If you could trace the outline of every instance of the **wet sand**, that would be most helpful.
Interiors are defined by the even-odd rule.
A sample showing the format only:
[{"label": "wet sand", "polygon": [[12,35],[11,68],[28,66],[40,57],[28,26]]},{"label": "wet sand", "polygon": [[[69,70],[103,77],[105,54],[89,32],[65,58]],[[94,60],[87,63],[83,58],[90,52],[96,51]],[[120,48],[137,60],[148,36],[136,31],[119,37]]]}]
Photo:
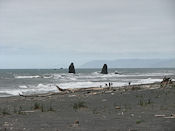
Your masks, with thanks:
[{"label": "wet sand", "polygon": [[83,89],[75,90],[71,92],[62,92],[55,94],[48,94],[37,96],[20,96],[4,98],[0,98],[0,130],[14,130],[18,131],[22,130],[31,131],[40,131],[38,130],[47,131],[68,131],[72,130],[79,131],[143,131],[175,131],[175,84],[169,85],[165,88],[160,88],[160,83],[153,83],[155,84],[150,84],[131,86],[122,87],[100,88],[95,88]]}]

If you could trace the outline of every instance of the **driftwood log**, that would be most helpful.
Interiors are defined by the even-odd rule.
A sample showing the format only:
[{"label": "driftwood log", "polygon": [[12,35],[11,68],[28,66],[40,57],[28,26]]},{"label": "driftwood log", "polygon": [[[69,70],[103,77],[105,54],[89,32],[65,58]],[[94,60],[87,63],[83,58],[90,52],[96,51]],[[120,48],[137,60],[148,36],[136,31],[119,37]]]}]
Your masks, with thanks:
[{"label": "driftwood log", "polygon": [[24,95],[19,93],[19,96],[24,97],[44,97],[53,95],[57,95],[59,93],[52,93],[42,94],[30,95]]},{"label": "driftwood log", "polygon": [[166,87],[167,85],[172,84],[172,79],[168,77],[164,77],[162,81],[161,82],[161,87]]},{"label": "driftwood log", "polygon": [[57,84],[56,86],[58,90],[63,92],[68,91],[69,91],[71,90],[65,89],[60,88]]}]

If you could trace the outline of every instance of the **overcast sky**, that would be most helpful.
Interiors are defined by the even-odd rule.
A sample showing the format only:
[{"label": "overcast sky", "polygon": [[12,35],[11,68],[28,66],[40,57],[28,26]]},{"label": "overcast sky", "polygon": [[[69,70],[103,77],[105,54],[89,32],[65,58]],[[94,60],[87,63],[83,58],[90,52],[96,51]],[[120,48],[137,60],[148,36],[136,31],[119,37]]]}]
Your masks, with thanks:
[{"label": "overcast sky", "polygon": [[72,60],[78,66],[90,60],[106,59],[108,60],[124,58],[174,58],[175,54],[175,0],[0,0],[0,68],[45,68],[66,67]]}]

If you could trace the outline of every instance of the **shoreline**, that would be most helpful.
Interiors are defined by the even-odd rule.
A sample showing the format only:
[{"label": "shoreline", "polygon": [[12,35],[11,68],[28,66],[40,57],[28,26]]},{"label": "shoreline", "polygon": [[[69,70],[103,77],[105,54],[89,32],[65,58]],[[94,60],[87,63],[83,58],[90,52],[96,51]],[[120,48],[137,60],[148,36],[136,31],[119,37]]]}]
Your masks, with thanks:
[{"label": "shoreline", "polygon": [[139,131],[140,130],[145,131],[150,130],[159,131],[168,130],[173,131],[175,128],[174,124],[175,120],[175,81],[173,83],[164,88],[160,88],[160,83],[134,85],[116,88],[115,87],[101,88],[94,87],[85,89],[71,90],[71,92],[67,92],[67,90],[54,94],[48,94],[44,96],[15,96],[4,98],[0,98],[0,130],[44,130],[44,131],[51,130],[55,131],[59,130],[63,131],[72,130],[79,130],[88,131],[92,130],[96,131],[105,130],[124,130],[128,131],[135,130]]},{"label": "shoreline", "polygon": [[[139,86],[141,87],[139,88],[143,88],[144,86],[144,89],[147,85],[149,87],[150,85],[154,85],[153,86],[157,84],[161,85],[160,84],[160,82],[154,82],[152,83],[135,84],[130,85],[116,86],[110,86],[111,90],[112,88],[117,90],[120,89],[126,88],[128,89],[133,88]],[[63,93],[58,90],[58,92],[54,91],[56,92],[39,93],[29,94],[30,95],[20,94],[20,93],[17,95],[1,96],[0,98],[6,98],[13,97],[17,97],[21,95],[21,96],[25,95],[23,96],[28,96],[30,97],[39,95],[37,96],[43,96],[51,94],[51,95],[54,94],[56,95],[57,94]],[[105,89],[104,90],[109,88],[109,86],[105,86],[101,87],[100,86],[98,87],[91,87],[75,88],[67,88],[65,89],[70,90],[74,92],[75,91],[92,90],[90,89],[94,90],[93,89],[101,90]],[[59,85],[55,85],[55,87],[57,86]]]}]

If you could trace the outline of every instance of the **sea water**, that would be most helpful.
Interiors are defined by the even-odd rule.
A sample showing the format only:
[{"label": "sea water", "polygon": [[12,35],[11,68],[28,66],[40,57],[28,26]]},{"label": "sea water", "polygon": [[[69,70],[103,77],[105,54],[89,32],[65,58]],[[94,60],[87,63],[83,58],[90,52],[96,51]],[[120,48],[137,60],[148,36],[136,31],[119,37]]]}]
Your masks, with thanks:
[{"label": "sea water", "polygon": [[101,69],[78,69],[76,70],[76,74],[69,74],[67,69],[1,69],[0,72],[0,97],[4,97],[13,96],[21,94],[27,95],[34,94],[38,94],[52,92],[58,92],[56,85],[57,85],[62,88],[77,88],[98,87],[105,87],[106,84],[110,82],[114,84],[112,86],[116,87],[128,85],[129,81],[132,84],[142,84],[158,82],[162,81],[162,80],[164,76],[171,77],[174,81],[175,77],[175,68],[170,68],[154,69],[148,68],[150,69],[140,69],[142,68],[136,69],[125,69],[121,68],[123,69],[108,69],[109,73],[105,75],[106,74],[100,74]]}]

